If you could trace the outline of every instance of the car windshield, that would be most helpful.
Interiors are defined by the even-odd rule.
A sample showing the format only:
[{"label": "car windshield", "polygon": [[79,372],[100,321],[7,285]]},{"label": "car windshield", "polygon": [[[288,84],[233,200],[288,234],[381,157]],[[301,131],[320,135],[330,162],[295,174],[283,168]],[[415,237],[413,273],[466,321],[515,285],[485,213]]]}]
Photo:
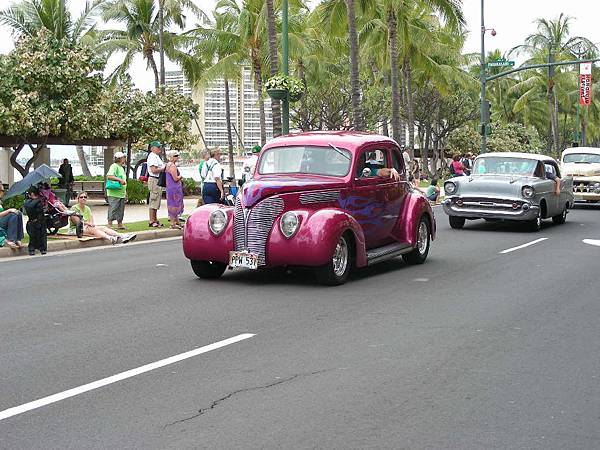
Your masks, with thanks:
[{"label": "car windshield", "polygon": [[563,160],[564,163],[600,163],[600,154],[584,153],[572,153],[570,154],[564,155]]},{"label": "car windshield", "polygon": [[293,146],[277,147],[271,148],[265,151],[261,158],[259,169],[259,174],[289,174],[293,173],[338,176],[346,176],[349,171],[352,159],[351,154],[348,150],[336,147],[332,145],[327,147],[317,146]]},{"label": "car windshield", "polygon": [[493,157],[478,157],[475,161],[472,173],[475,175],[496,174],[504,175],[525,176],[533,176],[535,170],[537,165],[537,161],[528,159],[505,157]]}]

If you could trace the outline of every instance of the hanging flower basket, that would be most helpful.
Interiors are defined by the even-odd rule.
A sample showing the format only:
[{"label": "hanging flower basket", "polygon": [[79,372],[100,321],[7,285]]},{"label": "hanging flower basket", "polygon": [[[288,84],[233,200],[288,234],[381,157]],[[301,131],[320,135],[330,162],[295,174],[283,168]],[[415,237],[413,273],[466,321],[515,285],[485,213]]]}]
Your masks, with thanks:
[{"label": "hanging flower basket", "polygon": [[267,93],[269,97],[275,100],[283,100],[287,98],[288,92],[286,89],[267,89]]},{"label": "hanging flower basket", "polygon": [[303,96],[305,88],[303,83],[300,79],[287,75],[279,74],[270,78],[265,84],[265,88],[269,96],[274,99],[281,100],[287,98],[292,102],[296,102]]}]

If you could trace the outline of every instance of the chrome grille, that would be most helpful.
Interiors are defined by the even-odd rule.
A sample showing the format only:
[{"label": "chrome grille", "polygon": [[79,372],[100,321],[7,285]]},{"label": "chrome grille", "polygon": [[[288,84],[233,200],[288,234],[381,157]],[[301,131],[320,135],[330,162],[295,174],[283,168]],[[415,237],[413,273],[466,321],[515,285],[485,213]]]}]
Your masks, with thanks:
[{"label": "chrome grille", "polygon": [[234,226],[235,246],[236,250],[241,251],[245,250],[259,255],[258,265],[266,265],[266,241],[277,217],[283,212],[284,204],[283,200],[278,197],[271,197],[260,202],[252,208],[248,208],[244,211],[240,203],[239,198],[236,202],[234,214]]},{"label": "chrome grille", "polygon": [[300,204],[308,204],[326,202],[330,202],[338,200],[341,191],[327,191],[325,192],[314,192],[304,193],[300,195]]}]

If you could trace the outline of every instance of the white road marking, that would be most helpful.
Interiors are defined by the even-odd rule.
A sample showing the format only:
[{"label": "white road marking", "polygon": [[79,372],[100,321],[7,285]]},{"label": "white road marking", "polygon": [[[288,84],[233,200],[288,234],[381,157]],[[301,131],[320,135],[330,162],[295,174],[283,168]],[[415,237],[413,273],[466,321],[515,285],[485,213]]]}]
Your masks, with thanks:
[{"label": "white road marking", "polygon": [[500,252],[498,253],[503,254],[504,254],[512,252],[520,249],[525,248],[540,242],[547,240],[549,238],[540,238],[525,244],[507,249]]},{"label": "white road marking", "polygon": [[600,246],[600,240],[588,239],[583,239],[582,242],[589,245],[596,246]]},{"label": "white road marking", "polygon": [[176,355],[151,363],[105,378],[58,393],[15,407],[0,411],[0,421],[71,397],[132,377],[205,353],[230,345],[255,336],[255,334],[245,333],[208,345],[183,353]]}]

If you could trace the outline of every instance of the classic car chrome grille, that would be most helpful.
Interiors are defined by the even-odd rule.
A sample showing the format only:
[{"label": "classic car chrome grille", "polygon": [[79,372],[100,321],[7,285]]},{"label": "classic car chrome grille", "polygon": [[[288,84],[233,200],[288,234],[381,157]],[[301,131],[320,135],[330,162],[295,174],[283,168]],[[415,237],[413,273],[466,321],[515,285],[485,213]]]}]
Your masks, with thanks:
[{"label": "classic car chrome grille", "polygon": [[234,216],[234,228],[235,246],[236,250],[241,251],[245,250],[258,254],[259,258],[258,265],[266,265],[266,241],[276,219],[283,212],[284,204],[282,199],[278,197],[271,197],[260,202],[252,208],[248,208],[244,211],[238,198],[236,201]]},{"label": "classic car chrome grille", "polygon": [[453,206],[460,208],[476,208],[479,210],[483,210],[487,209],[491,210],[506,209],[514,209],[514,204],[518,205],[518,208],[522,207],[523,201],[517,200],[511,200],[492,198],[475,198],[463,197],[453,202]]},{"label": "classic car chrome grille", "polygon": [[325,192],[314,192],[304,193],[300,195],[300,204],[309,204],[325,202],[330,202],[338,200],[341,191],[327,191]]},{"label": "classic car chrome grille", "polygon": [[584,181],[574,181],[573,184],[573,192],[576,193],[597,193],[596,188],[595,186],[596,182]]}]

